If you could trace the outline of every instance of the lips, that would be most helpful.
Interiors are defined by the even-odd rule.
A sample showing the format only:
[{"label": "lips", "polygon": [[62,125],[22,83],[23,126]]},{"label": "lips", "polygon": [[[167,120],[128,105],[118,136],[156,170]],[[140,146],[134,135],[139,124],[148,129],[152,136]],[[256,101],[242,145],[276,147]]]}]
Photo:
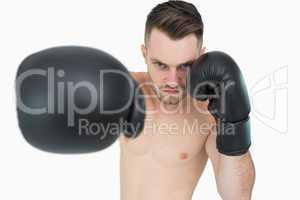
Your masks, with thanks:
[{"label": "lips", "polygon": [[165,89],[161,91],[165,92],[170,93],[172,94],[175,94],[179,92],[178,90],[174,89]]}]

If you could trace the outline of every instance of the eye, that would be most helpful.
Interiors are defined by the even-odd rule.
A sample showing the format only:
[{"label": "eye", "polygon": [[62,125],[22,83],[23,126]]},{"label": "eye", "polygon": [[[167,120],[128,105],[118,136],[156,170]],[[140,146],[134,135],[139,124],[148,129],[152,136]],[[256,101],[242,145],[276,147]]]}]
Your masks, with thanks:
[{"label": "eye", "polygon": [[167,69],[167,66],[164,64],[159,62],[155,62],[154,65],[158,68],[163,70]]},{"label": "eye", "polygon": [[191,68],[192,64],[183,64],[179,66],[179,69],[182,70],[188,70],[186,69]]}]

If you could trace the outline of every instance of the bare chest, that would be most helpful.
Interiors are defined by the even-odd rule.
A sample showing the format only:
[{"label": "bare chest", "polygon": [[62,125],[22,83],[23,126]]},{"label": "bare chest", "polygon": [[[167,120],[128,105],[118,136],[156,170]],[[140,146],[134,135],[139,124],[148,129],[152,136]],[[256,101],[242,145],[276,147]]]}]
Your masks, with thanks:
[{"label": "bare chest", "polygon": [[210,129],[208,121],[204,115],[194,114],[175,114],[173,115],[149,115],[146,117],[144,129],[138,138],[131,140],[123,138],[121,140],[121,145],[123,149],[134,156],[145,156],[150,158],[155,161],[157,161],[162,164],[171,165],[183,163],[190,161],[202,152],[206,140]]}]

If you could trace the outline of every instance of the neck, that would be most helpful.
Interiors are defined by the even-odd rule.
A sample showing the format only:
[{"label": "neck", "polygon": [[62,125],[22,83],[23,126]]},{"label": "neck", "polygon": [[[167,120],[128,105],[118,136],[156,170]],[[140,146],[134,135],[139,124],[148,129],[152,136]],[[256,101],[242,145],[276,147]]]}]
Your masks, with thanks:
[{"label": "neck", "polygon": [[187,98],[185,98],[177,104],[168,104],[161,102],[163,101],[158,100],[157,109],[161,114],[183,114],[189,112],[191,105],[190,99],[186,97]]}]

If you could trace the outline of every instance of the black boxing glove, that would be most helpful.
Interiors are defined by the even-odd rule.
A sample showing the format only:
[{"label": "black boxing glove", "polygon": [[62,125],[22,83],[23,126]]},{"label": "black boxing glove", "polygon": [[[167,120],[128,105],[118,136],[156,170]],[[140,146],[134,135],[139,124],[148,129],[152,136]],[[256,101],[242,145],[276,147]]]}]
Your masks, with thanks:
[{"label": "black boxing glove", "polygon": [[65,47],[57,47],[44,50],[33,54],[24,59],[18,69],[16,81],[17,111],[19,126],[24,137],[33,146],[45,151],[59,153],[86,153],[101,150],[111,145],[118,137],[120,133],[124,133],[128,137],[137,137],[143,128],[144,122],[144,111],[145,107],[142,92],[138,90],[137,83],[133,80],[125,67],[116,59],[103,51],[92,48],[75,46],[69,46]]},{"label": "black boxing glove", "polygon": [[217,123],[217,148],[220,153],[232,156],[241,155],[247,152],[251,144],[250,135],[250,121],[249,117],[250,109],[250,104],[246,86],[244,82],[242,74],[236,62],[228,55],[222,52],[215,51],[204,54],[197,59],[191,68],[190,75],[190,85],[189,92],[191,96],[199,100],[209,100],[208,109],[215,119]]}]

